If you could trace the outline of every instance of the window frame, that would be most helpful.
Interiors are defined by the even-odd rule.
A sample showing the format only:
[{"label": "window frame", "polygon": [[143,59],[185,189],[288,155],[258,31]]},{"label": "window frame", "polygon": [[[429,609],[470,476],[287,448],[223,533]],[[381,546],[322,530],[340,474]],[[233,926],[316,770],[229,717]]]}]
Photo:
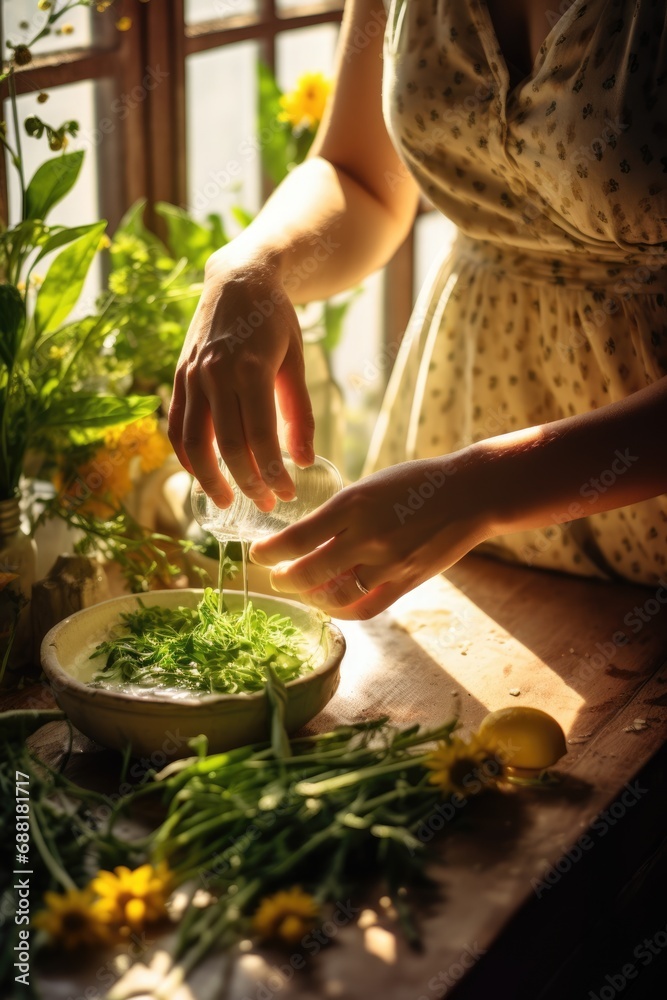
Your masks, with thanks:
[{"label": "window frame", "polygon": [[[98,146],[99,170],[97,181],[100,210],[113,232],[127,207],[140,198],[148,199],[147,224],[160,233],[161,223],[149,207],[157,201],[187,206],[185,69],[187,56],[248,40],[258,41],[263,60],[275,71],[277,39],[282,32],[329,23],[340,24],[343,7],[341,0],[312,0],[307,4],[278,10],[275,0],[259,0],[255,13],[221,17],[194,24],[185,24],[185,0],[123,0],[108,11],[92,17],[93,44],[36,56],[28,66],[17,68],[15,79],[18,95],[84,81],[97,82],[96,103],[98,121],[111,120],[113,127]],[[385,270],[382,316],[385,347],[399,343],[412,310],[414,271],[414,235],[412,231]],[[0,158],[0,218],[8,219],[7,164],[5,151]],[[146,87],[148,68],[167,68],[168,76],[153,88]],[[115,20],[128,16],[133,24],[129,31],[116,31]],[[117,121],[108,117],[114,101],[121,101]],[[262,178],[262,193],[265,198],[272,188],[267,178]],[[0,99],[5,101],[8,95],[6,82],[0,85]],[[0,46],[5,49],[0,5]]]}]

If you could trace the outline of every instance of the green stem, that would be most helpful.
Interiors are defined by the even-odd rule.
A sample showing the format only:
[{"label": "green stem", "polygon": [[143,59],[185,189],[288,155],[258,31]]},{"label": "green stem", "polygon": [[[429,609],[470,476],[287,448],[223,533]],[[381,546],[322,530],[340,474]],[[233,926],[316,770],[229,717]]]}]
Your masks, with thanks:
[{"label": "green stem", "polygon": [[380,766],[374,765],[318,781],[311,781],[299,782],[295,787],[295,792],[305,797],[312,796],[318,797],[380,776],[399,772],[412,767],[424,765],[429,757],[429,753],[408,758]]},{"label": "green stem", "polygon": [[[228,925],[236,923],[239,915],[243,910],[262,889],[263,884],[261,878],[256,878],[243,887],[232,897],[223,897],[227,905],[213,904],[220,907],[221,913],[214,914],[209,928],[201,933],[197,942],[184,956],[178,965],[184,978],[208,951],[211,946],[217,942]],[[165,989],[164,983],[158,996],[172,996]],[[231,907],[236,912],[232,915],[227,911]]]},{"label": "green stem", "polygon": [[[12,111],[16,142],[16,156],[14,162],[18,173],[21,193],[21,221],[26,221],[26,188],[22,157],[22,152],[18,114],[16,89],[13,66],[9,71],[8,76],[8,89]],[[17,280],[12,283],[16,284]]]},{"label": "green stem", "polygon": [[308,855],[312,853],[329,840],[336,838],[343,828],[339,821],[335,821],[327,827],[311,837],[299,850],[295,851],[282,862],[274,866],[270,873],[272,878],[283,876],[291,871],[295,867]]},{"label": "green stem", "polygon": [[33,805],[30,818],[30,826],[33,839],[45,865],[57,882],[66,890],[75,890],[77,886],[52,855],[47,846],[37,820],[37,813],[35,805]]}]

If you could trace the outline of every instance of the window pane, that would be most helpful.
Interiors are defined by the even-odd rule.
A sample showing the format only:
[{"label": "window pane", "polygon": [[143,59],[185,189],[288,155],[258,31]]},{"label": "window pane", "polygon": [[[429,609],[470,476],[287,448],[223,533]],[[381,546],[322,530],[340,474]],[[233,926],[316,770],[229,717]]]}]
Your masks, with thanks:
[{"label": "window pane", "polygon": [[277,36],[276,43],[277,65],[277,77],[279,85],[286,91],[293,88],[298,78],[305,72],[319,71],[330,77],[333,73],[335,52],[338,33],[338,26],[326,24],[317,26],[282,32]]},{"label": "window pane", "polygon": [[245,42],[188,57],[186,67],[187,113],[188,199],[190,209],[198,218],[212,212],[227,214],[234,204],[253,212],[258,211],[260,195],[260,166],[256,138],[256,68],[258,48],[255,42]]},{"label": "window pane", "polygon": [[[48,216],[49,223],[72,227],[97,221],[100,216],[98,193],[98,147],[94,141],[97,118],[95,103],[95,85],[89,81],[50,89],[48,105],[38,105],[35,93],[18,97],[18,111],[21,128],[26,117],[35,114],[46,116],[45,111],[48,107],[48,121],[54,125],[75,117],[81,126],[79,136],[69,140],[68,153],[79,148],[85,151],[83,166],[75,186]],[[50,152],[45,136],[40,140],[29,137],[22,130],[21,139],[25,178],[27,184],[37,168],[48,159],[62,154]],[[99,260],[95,260],[89,273],[81,298],[74,315],[81,315],[92,309],[100,287]],[[7,160],[10,225],[20,218],[20,187],[16,170]],[[8,139],[13,148],[16,144],[13,125],[7,101],[4,110],[8,125]],[[48,257],[36,269],[43,275],[47,271]]]},{"label": "window pane", "polygon": [[185,19],[187,24],[195,24],[224,17],[232,17],[251,14],[257,11],[257,0],[185,0]]},{"label": "window pane", "polygon": [[362,291],[353,301],[344,319],[342,338],[332,357],[333,374],[343,392],[347,427],[345,443],[345,474],[351,481],[359,477],[365,459],[371,435],[382,399],[390,364],[382,345],[382,310],[383,272],[377,272],[365,280]]},{"label": "window pane", "polygon": [[[30,46],[35,54],[58,51],[65,49],[86,47],[92,45],[92,17],[113,17],[113,11],[101,15],[86,7],[78,7],[73,9],[56,22],[51,29],[51,33]],[[29,42],[44,28],[48,26],[49,13],[38,9],[36,0],[2,0],[2,12],[4,33],[6,38],[16,44]],[[71,25],[74,30],[70,33],[63,34],[61,30],[63,25]],[[28,26],[21,27],[22,23]]]}]

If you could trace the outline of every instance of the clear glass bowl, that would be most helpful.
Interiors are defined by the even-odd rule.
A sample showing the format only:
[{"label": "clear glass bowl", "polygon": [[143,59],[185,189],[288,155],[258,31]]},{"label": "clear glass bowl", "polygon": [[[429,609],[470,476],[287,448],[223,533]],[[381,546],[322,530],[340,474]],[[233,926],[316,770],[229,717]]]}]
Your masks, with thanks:
[{"label": "clear glass bowl", "polygon": [[220,470],[233,487],[234,499],[227,509],[220,509],[203,490],[197,480],[192,484],[191,499],[193,515],[202,528],[220,541],[239,539],[253,541],[279,531],[299,520],[335,495],[343,486],[342,478],[334,465],[318,455],[311,466],[299,468],[287,452],[282,452],[283,462],[295,486],[296,498],[288,503],[277,498],[275,508],[269,512],[260,511],[253,501],[244,495],[233,480],[223,460],[219,460]]}]

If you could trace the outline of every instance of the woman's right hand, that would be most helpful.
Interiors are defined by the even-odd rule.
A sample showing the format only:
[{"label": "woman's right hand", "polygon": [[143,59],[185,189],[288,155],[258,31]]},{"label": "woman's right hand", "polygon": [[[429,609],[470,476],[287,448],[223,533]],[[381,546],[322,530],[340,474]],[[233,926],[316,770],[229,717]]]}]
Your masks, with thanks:
[{"label": "woman's right hand", "polygon": [[294,497],[294,485],[283,464],[277,430],[276,397],[284,420],[287,450],[299,466],[313,464],[314,419],[306,384],[301,332],[297,316],[282,282],[279,263],[274,259],[242,256],[232,243],[216,253],[207,261],[204,289],[185,340],[176,372],[169,416],[169,436],[177,456],[219,507],[229,506],[233,492],[219,470],[214,440],[231,474],[243,492],[265,511],[273,508],[276,496],[286,501]]}]

